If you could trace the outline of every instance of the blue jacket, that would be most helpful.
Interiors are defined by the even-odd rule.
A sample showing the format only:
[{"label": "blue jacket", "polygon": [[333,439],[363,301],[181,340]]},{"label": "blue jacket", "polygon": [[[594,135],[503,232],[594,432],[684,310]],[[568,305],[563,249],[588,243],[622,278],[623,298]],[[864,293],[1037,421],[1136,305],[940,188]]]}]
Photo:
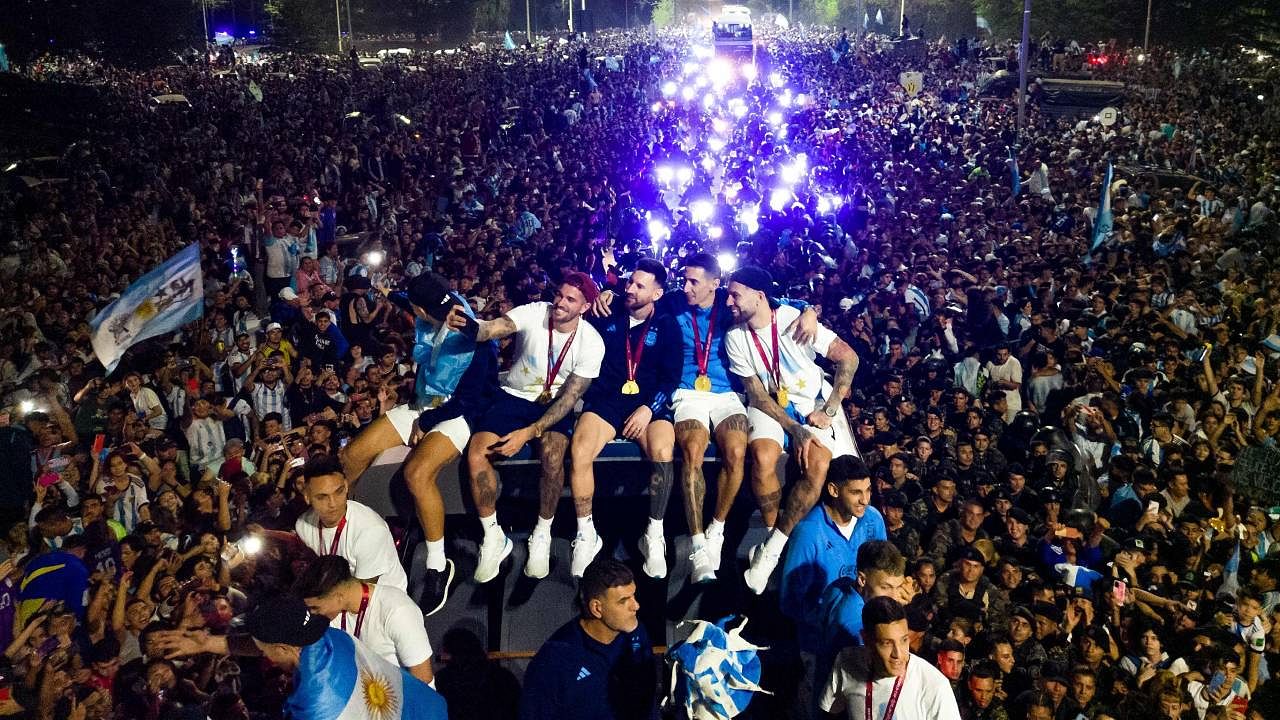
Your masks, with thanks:
[{"label": "blue jacket", "polygon": [[633,633],[620,633],[610,645],[603,645],[586,634],[575,618],[556,631],[540,649],[526,671],[520,705],[519,720],[648,720],[656,717],[655,699],[657,684],[657,675],[649,639],[642,624]]},{"label": "blue jacket", "polygon": [[856,578],[857,552],[861,544],[869,540],[887,540],[887,535],[883,518],[876,508],[868,506],[862,518],[857,520],[851,537],[847,540],[827,514],[824,504],[819,503],[794,529],[788,542],[780,589],[780,604],[782,612],[796,622],[800,650],[817,654],[822,647],[823,620],[819,602],[826,587],[840,577]]}]

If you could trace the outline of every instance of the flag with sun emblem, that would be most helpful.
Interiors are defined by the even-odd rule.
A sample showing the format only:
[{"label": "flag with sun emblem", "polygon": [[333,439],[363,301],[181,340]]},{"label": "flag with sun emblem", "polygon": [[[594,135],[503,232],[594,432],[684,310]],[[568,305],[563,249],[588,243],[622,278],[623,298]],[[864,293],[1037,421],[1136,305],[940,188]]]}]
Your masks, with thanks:
[{"label": "flag with sun emblem", "polygon": [[302,649],[299,666],[294,677],[294,689],[287,702],[286,715],[294,720],[447,720],[446,702],[434,689],[371,651],[362,642],[339,630],[330,628],[319,641]]},{"label": "flag with sun emblem", "polygon": [[198,244],[193,243],[130,285],[119,298],[104,309],[91,321],[93,347],[97,357],[109,373],[114,369],[128,348],[140,341],[174,331],[202,316],[204,304],[200,249]]}]

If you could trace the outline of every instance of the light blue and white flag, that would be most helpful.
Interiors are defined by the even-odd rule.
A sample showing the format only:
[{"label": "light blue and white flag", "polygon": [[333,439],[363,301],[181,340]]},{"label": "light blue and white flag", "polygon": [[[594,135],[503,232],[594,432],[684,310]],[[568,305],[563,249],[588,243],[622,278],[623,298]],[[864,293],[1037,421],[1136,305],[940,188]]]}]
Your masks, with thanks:
[{"label": "light blue and white flag", "polygon": [[876,22],[877,24],[882,25],[884,24],[883,14],[881,9],[877,9]]},{"label": "light blue and white flag", "polygon": [[1111,201],[1111,189],[1113,174],[1113,168],[1109,162],[1102,185],[1102,191],[1099,209],[1094,222],[1090,253],[1096,250],[1111,235],[1113,227],[1113,219]]},{"label": "light blue and white flag", "polygon": [[1081,588],[1088,597],[1093,597],[1093,588],[1095,583],[1103,577],[1099,572],[1086,567],[1068,563],[1059,563],[1053,567],[1064,583],[1072,587]]},{"label": "light blue and white flag", "polygon": [[503,41],[503,45],[504,49],[509,51],[516,49],[516,45],[509,31],[508,30],[505,34]]},{"label": "light blue and white flag", "polygon": [[1021,185],[1020,172],[1016,155],[1011,147],[1009,149],[1009,155],[1011,166],[1011,177],[1012,193],[1016,198],[1020,193]]},{"label": "light blue and white flag", "polygon": [[93,349],[108,373],[112,372],[128,348],[140,341],[172,332],[201,317],[204,308],[203,283],[199,245],[193,243],[130,285],[120,297],[100,312],[91,322]]},{"label": "light blue and white flag", "polygon": [[294,690],[286,701],[285,715],[295,720],[448,720],[445,699],[426,684],[372,652],[362,643],[338,629],[329,628],[319,641],[303,648],[294,678]]},{"label": "light blue and white flag", "polygon": [[1223,581],[1217,591],[1218,595],[1227,594],[1235,595],[1240,590],[1239,577],[1239,569],[1241,558],[1241,543],[1237,539],[1233,553],[1228,560],[1223,569]]},{"label": "light blue and white flag", "polygon": [[863,28],[866,29],[869,27],[870,17],[868,11],[864,10]]},{"label": "light blue and white flag", "polygon": [[758,651],[763,649],[742,639],[741,634],[746,622],[731,630],[724,629],[734,618],[730,615],[713,624],[706,621],[692,621],[695,626],[688,638],[671,649],[668,656],[672,663],[671,697],[667,704],[680,703],[685,708],[685,716],[693,720],[727,720],[736,716],[746,709],[754,692],[770,694],[759,686],[761,667]]}]

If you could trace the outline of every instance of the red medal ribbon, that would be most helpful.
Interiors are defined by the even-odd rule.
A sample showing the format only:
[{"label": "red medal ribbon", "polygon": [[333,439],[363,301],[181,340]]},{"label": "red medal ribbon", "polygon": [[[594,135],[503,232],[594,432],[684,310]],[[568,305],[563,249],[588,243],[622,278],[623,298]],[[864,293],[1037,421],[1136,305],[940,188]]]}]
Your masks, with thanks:
[{"label": "red medal ribbon", "polygon": [[549,372],[544,382],[543,393],[546,394],[550,393],[551,389],[572,344],[576,336],[577,326],[573,331],[562,348],[558,357],[552,363],[553,353],[553,331],[554,323],[549,310],[548,317],[548,340],[547,361]]},{"label": "red medal ribbon", "polygon": [[641,330],[638,346],[633,350],[629,334],[630,330],[629,319],[627,321],[626,332],[624,335],[624,340],[626,351],[626,358],[628,377],[628,382],[634,382],[639,363],[640,363],[647,334],[650,323],[653,317],[653,312],[651,312],[649,317],[644,323]]},{"label": "red medal ribbon", "polygon": [[776,311],[771,311],[773,365],[771,366],[762,344],[759,340],[755,330],[749,327],[747,328],[767,372],[774,381],[774,392],[782,387],[779,344],[776,316]]},{"label": "red medal ribbon", "polygon": [[[892,720],[905,680],[905,670],[904,674],[896,678],[893,687],[890,698],[887,704],[885,714],[882,720]],[[866,686],[866,711],[865,716],[866,720],[873,720],[873,710],[874,680],[869,680]]]},{"label": "red medal ribbon", "polygon": [[[329,549],[326,555],[333,555],[337,554],[337,550],[341,536],[347,522],[345,515],[340,521],[336,527],[336,531]],[[319,539],[319,546],[322,552],[325,544],[323,534],[324,528],[322,524],[318,529]]]},{"label": "red medal ribbon", "polygon": [[709,317],[707,338],[705,348],[701,342],[696,313],[691,309],[690,314],[693,333],[695,359],[697,363],[699,375],[706,376],[712,346],[714,331],[714,325],[718,304],[713,304]]},{"label": "red medal ribbon", "polygon": [[[358,639],[360,636],[365,616],[370,600],[371,591],[368,584],[362,582],[362,596],[353,633],[353,636]],[[342,615],[341,626],[344,633],[347,629],[346,617],[349,613],[345,612]]]}]

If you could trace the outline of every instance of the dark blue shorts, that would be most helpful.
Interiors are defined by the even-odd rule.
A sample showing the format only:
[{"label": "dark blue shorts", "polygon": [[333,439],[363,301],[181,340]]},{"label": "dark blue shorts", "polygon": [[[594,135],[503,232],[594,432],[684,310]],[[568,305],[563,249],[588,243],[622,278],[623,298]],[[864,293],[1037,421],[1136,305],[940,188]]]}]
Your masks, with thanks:
[{"label": "dark blue shorts", "polygon": [[[496,393],[496,397],[492,405],[483,414],[473,427],[473,433],[488,432],[493,433],[501,437],[535,422],[543,416],[548,407],[513,395],[503,390]],[[573,412],[571,412],[546,431],[570,435],[574,422]]]},{"label": "dark blue shorts", "polygon": [[[622,429],[627,419],[642,404],[632,396],[624,395],[617,391],[610,391],[588,392],[584,399],[583,413],[590,412],[602,418],[614,428],[616,436],[621,436]],[[673,411],[668,403],[652,416],[651,422],[660,420],[673,421]]]}]

